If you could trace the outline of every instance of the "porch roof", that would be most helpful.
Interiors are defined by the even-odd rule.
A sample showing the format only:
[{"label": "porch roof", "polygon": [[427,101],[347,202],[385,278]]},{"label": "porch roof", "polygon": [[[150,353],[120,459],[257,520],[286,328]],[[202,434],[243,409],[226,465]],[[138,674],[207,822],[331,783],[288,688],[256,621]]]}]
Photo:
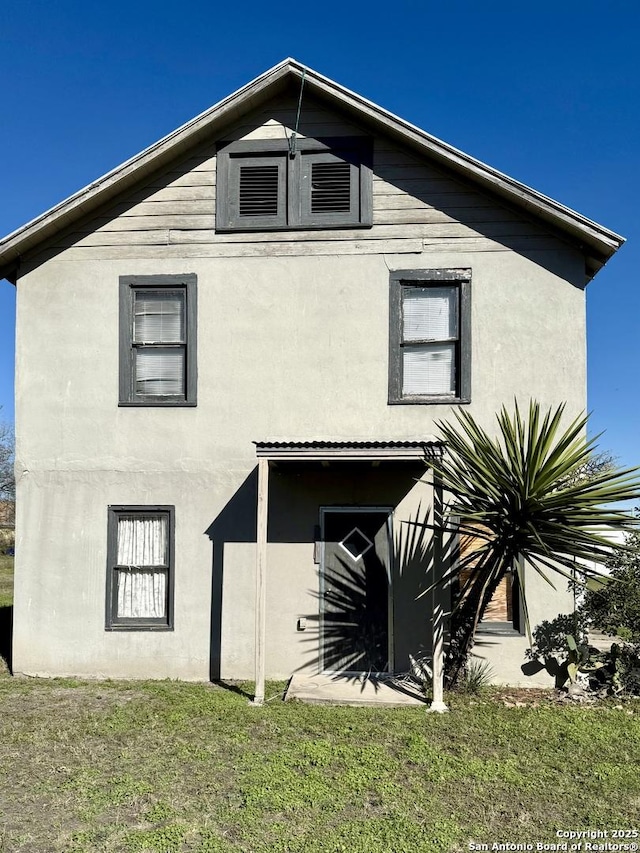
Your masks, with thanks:
[{"label": "porch roof", "polygon": [[444,444],[431,436],[421,440],[364,440],[342,441],[328,440],[290,441],[254,441],[257,457],[272,460],[316,460],[320,461],[333,460],[421,460],[437,457],[441,454]]}]

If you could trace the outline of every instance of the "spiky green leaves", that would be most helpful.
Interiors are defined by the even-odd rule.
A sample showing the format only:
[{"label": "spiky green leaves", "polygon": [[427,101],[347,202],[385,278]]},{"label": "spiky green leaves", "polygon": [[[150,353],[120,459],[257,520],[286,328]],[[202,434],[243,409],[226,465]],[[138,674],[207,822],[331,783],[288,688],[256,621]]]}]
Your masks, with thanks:
[{"label": "spiky green leaves", "polygon": [[443,460],[434,465],[445,489],[451,496],[447,514],[461,519],[460,529],[483,537],[484,543],[475,557],[477,563],[485,561],[487,570],[505,572],[524,559],[549,581],[547,570],[572,579],[576,561],[587,576],[596,572],[588,564],[604,562],[612,550],[612,544],[606,533],[612,530],[632,531],[637,522],[629,513],[610,504],[640,499],[639,469],[617,469],[609,466],[594,475],[588,468],[597,438],[586,439],[587,416],[582,415],[563,427],[564,404],[543,413],[538,401],[531,401],[527,418],[523,417],[517,402],[512,415],[503,407],[497,416],[498,434],[492,437],[466,410],[455,413],[455,422],[439,422],[438,426],[448,450]]}]

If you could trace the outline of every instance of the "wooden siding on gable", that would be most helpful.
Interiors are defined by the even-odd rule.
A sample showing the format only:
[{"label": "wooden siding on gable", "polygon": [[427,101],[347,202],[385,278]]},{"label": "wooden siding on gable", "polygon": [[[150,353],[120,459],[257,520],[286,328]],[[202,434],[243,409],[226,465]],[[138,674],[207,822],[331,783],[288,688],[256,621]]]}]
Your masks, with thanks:
[{"label": "wooden siding on gable", "polygon": [[[79,259],[218,257],[281,255],[508,251],[512,250],[531,251],[559,246],[559,241],[540,227],[378,135],[374,140],[373,181],[373,224],[372,228],[215,233],[216,167],[215,141],[199,148],[188,157],[94,217],[48,244],[38,255],[38,261],[64,250]],[[297,102],[289,100],[263,108],[224,134],[224,140],[290,137],[295,125]],[[317,103],[303,102],[298,136],[330,137],[366,135],[366,131]]]}]

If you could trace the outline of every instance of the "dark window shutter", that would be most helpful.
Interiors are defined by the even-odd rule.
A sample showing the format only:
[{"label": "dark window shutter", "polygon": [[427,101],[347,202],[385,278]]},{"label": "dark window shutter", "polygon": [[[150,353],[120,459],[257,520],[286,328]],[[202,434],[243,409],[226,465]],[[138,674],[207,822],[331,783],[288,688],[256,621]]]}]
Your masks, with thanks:
[{"label": "dark window shutter", "polygon": [[218,175],[216,195],[217,203],[216,224],[217,230],[257,230],[287,227],[287,195],[286,172],[287,165],[285,152],[272,155],[268,151],[265,155],[246,156],[242,153],[228,155],[222,151],[218,156]]},{"label": "dark window shutter", "polygon": [[360,223],[361,185],[361,171],[357,158],[350,152],[309,152],[301,151],[294,162],[294,185],[297,198],[295,198],[297,223],[301,227],[333,227],[355,225]]},{"label": "dark window shutter", "polygon": [[279,167],[275,165],[240,165],[239,188],[239,213],[241,217],[264,216],[277,216],[278,208]]},{"label": "dark window shutter", "polygon": [[295,155],[290,153],[287,139],[246,139],[219,143],[217,150],[216,204],[216,230],[220,232],[311,228],[364,227],[372,225],[372,140],[365,137],[340,137],[328,139],[298,138]]},{"label": "dark window shutter", "polygon": [[311,164],[311,213],[342,212],[348,212],[351,208],[351,168],[349,163],[343,162],[316,162]]}]

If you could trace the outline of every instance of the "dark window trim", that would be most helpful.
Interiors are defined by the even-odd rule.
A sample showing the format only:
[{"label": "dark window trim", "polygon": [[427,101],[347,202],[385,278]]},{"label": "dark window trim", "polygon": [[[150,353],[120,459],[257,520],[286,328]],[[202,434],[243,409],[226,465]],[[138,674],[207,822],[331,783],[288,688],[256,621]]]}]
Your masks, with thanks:
[{"label": "dark window trim", "polygon": [[[388,404],[395,405],[429,404],[434,405],[465,404],[471,402],[471,269],[426,269],[398,270],[390,272],[389,374]],[[456,393],[452,395],[403,395],[402,389],[403,383],[402,341],[403,337],[402,312],[402,296],[404,286],[441,286],[447,284],[456,285],[459,290],[459,337],[456,364]]]},{"label": "dark window trim", "polygon": [[[175,507],[171,505],[142,506],[138,505],[113,505],[108,507],[107,563],[105,617],[105,631],[174,631],[175,541]],[[157,515],[165,514],[168,518],[169,556],[167,572],[167,619],[137,619],[117,617],[117,588],[114,582],[117,548],[118,518],[123,515]]]},{"label": "dark window trim", "polygon": [[[154,407],[192,407],[197,405],[197,275],[190,273],[182,275],[140,275],[120,277],[119,307],[120,321],[119,344],[119,406]],[[186,297],[186,315],[185,319],[186,339],[185,367],[186,371],[185,390],[185,397],[145,397],[136,395],[134,381],[133,340],[133,305],[135,292],[145,290],[184,290]]]},{"label": "dark window trim", "polygon": [[[339,228],[367,228],[373,225],[372,202],[372,173],[373,143],[370,136],[296,139],[296,156],[290,157],[288,140],[243,140],[218,143],[217,149],[216,214],[216,232],[308,230]],[[303,200],[308,199],[309,191],[304,185],[302,162],[306,155],[331,154],[357,167],[358,174],[352,185],[352,209],[347,213],[310,213],[303,208]],[[277,217],[256,217],[251,221],[241,220],[237,214],[237,201],[232,193],[238,183],[236,163],[246,162],[253,165],[261,156],[266,164],[272,158],[281,158],[284,165],[281,178],[285,183],[286,209],[279,212]]]}]

